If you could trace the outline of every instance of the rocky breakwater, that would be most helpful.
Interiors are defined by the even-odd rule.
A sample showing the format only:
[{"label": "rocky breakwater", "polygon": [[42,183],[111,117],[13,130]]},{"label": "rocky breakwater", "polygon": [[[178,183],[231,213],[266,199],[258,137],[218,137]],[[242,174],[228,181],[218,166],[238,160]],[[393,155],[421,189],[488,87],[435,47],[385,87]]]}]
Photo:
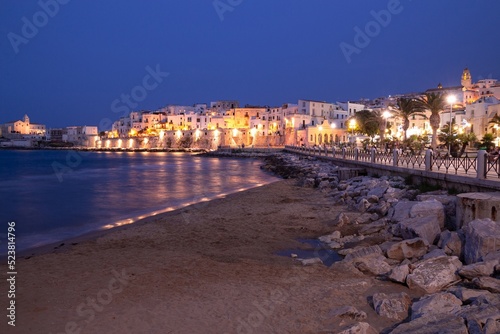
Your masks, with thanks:
[{"label": "rocky breakwater", "polygon": [[[371,296],[370,305],[379,316],[392,319],[396,322],[395,326],[385,329],[383,333],[500,333],[500,222],[489,219],[477,219],[469,222],[462,228],[456,229],[456,209],[457,197],[441,191],[423,193],[406,185],[400,177],[385,177],[377,178],[361,176],[343,180],[339,177],[339,168],[328,163],[284,154],[266,160],[265,168],[285,177],[296,177],[303,186],[317,187],[335,203],[346,205],[359,213],[355,218],[343,212],[335,219],[335,226],[331,234],[320,237],[321,241],[345,257],[340,263],[366,275],[404,285],[411,294],[421,296],[412,300],[407,293],[375,293]],[[376,332],[370,324],[354,316],[340,333],[372,333]],[[344,305],[349,309],[356,309],[351,305]],[[321,261],[309,261],[305,263],[316,263]]]},{"label": "rocky breakwater", "polygon": [[306,156],[302,156],[286,153],[276,153],[268,156],[264,158],[264,163],[261,168],[278,175],[286,179],[291,178],[296,178],[303,186],[312,187],[317,187],[323,190],[327,190],[336,188],[341,180],[349,179],[363,172],[363,169],[342,168],[320,160],[314,157]]}]

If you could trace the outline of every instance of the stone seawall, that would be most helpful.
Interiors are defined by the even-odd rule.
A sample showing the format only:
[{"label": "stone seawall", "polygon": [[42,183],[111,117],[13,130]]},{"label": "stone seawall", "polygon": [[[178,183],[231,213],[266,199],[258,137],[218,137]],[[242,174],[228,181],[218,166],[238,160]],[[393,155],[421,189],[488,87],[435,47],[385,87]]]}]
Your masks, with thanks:
[{"label": "stone seawall", "polygon": [[[362,175],[343,179],[341,170],[346,170],[327,161],[311,157],[282,153],[265,158],[263,168],[286,178],[296,178],[299,185],[316,188],[323,192],[334,204],[345,205],[359,213],[355,217],[342,213],[333,222],[332,232],[319,238],[326,245],[345,257],[335,268],[349,269],[377,279],[388,280],[406,288],[408,293],[386,293],[374,292],[368,303],[379,316],[399,321],[393,328],[389,328],[383,333],[500,333],[500,221],[489,219],[475,219],[457,224],[457,197],[444,190],[425,192],[405,183],[406,179],[400,176],[373,177]],[[332,312],[344,322],[345,330],[338,333],[374,333],[373,327],[362,321],[367,318],[351,304]],[[303,265],[320,265],[324,259],[299,259]],[[409,296],[410,292],[422,296],[412,300]],[[363,169],[355,172],[361,174]]]}]

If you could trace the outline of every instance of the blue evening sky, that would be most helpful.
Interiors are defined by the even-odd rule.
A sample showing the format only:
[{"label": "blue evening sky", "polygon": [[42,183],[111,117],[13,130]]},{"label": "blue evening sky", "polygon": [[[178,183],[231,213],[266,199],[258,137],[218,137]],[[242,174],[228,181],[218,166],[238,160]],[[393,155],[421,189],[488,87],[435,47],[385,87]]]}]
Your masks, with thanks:
[{"label": "blue evening sky", "polygon": [[[461,72],[466,65],[470,68],[474,79],[493,77],[500,79],[499,54],[500,0],[268,0],[147,0],[58,0],[59,8],[54,7],[55,0],[1,0],[0,7],[0,123],[20,119],[26,112],[33,122],[43,123],[50,127],[77,125],[97,125],[104,118],[116,119],[120,116],[111,105],[118,98],[118,106],[126,106],[121,96],[136,93],[130,102],[133,110],[156,109],[167,104],[187,104],[227,99],[239,100],[241,104],[278,106],[287,102],[296,103],[298,99],[315,99],[333,102],[420,91],[436,86],[440,82],[444,85],[458,85]],[[385,10],[389,6],[393,12],[389,17],[381,15],[382,24],[376,22],[371,12]],[[355,27],[371,29],[368,41],[356,37]],[[158,77],[159,83],[149,76],[147,67],[170,73]],[[341,46],[352,45],[350,57],[344,55]],[[47,3],[52,16],[42,13],[42,3]],[[37,24],[35,32],[26,25]]]}]

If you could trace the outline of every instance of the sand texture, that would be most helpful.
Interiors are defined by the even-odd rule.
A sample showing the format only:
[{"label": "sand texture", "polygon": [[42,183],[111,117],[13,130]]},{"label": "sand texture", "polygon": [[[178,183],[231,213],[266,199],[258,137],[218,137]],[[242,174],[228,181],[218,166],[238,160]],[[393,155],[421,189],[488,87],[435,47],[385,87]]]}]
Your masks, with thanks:
[{"label": "sand texture", "polygon": [[[292,258],[275,255],[280,250],[302,247],[297,238],[314,238],[333,232],[336,218],[346,207],[335,206],[319,190],[297,187],[292,179],[274,183],[209,202],[199,204],[105,233],[98,237],[17,261],[16,328],[7,326],[4,314],[0,327],[0,333],[325,333],[334,332],[350,321],[332,317],[331,310],[347,304],[367,313],[367,321],[379,331],[392,325],[396,321],[377,316],[369,304],[369,296],[376,292],[410,292],[403,286],[366,276],[348,266],[338,264],[329,268],[321,264],[304,266]],[[0,291],[8,291],[6,280],[1,279]],[[3,274],[7,272],[4,260],[0,268]],[[4,311],[6,293],[1,298]]]}]

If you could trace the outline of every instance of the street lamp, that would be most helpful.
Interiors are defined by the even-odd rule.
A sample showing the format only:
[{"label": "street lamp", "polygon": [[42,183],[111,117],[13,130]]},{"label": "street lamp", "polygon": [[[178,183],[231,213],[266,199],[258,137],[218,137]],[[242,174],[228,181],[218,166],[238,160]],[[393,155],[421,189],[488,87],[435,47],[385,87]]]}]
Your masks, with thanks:
[{"label": "street lamp", "polygon": [[450,95],[447,97],[447,101],[450,105],[450,111],[449,116],[450,114],[449,132],[449,150],[448,152],[450,156],[451,154],[451,148],[452,130],[452,113],[453,105],[456,101],[456,96],[454,95]]},{"label": "street lamp", "polygon": [[352,130],[352,138],[354,138],[354,130],[356,126],[356,121],[355,119],[351,119],[349,122],[349,126]]}]

